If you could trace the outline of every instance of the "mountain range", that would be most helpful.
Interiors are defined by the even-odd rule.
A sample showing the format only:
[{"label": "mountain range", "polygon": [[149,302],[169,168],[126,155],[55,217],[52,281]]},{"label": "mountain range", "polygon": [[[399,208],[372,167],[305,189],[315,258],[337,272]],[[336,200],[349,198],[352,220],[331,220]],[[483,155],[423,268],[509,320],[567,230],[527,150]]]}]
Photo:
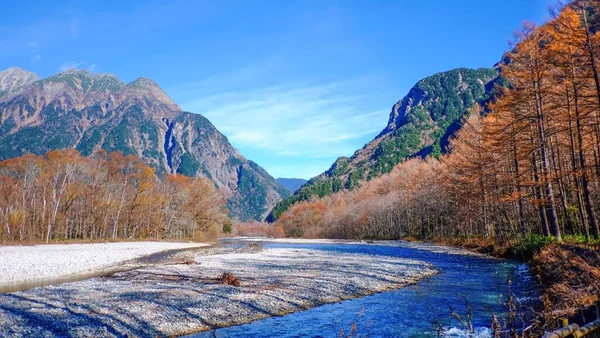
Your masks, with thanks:
[{"label": "mountain range", "polygon": [[277,178],[277,182],[290,191],[290,193],[293,193],[298,190],[301,186],[307,182],[307,180],[299,178]]},{"label": "mountain range", "polygon": [[290,206],[296,202],[308,200],[314,197],[322,197],[344,189],[353,189],[359,186],[360,182],[390,172],[395,165],[411,157],[438,156],[447,150],[448,140],[461,126],[470,109],[477,104],[482,105],[492,97],[496,85],[501,79],[496,68],[487,68],[475,69],[460,68],[449,71],[438,73],[418,81],[410,90],[407,95],[393,106],[386,126],[374,139],[358,150],[350,157],[339,157],[327,171],[311,179],[292,195],[277,204],[267,218],[267,221],[274,221]]},{"label": "mountain range", "polygon": [[0,73],[0,160],[29,153],[41,154],[56,148],[75,148],[86,156],[97,150],[116,151],[135,155],[154,168],[158,174],[175,173],[191,176],[204,176],[212,180],[225,194],[232,216],[242,220],[262,220],[273,221],[292,204],[315,197],[322,197],[343,189],[354,189],[362,182],[388,172],[397,164],[411,157],[437,156],[446,151],[448,140],[460,127],[469,110],[477,104],[484,104],[493,94],[495,86],[500,80],[497,69],[493,68],[472,69],[462,68],[436,74],[419,81],[410,90],[407,95],[393,106],[386,126],[374,139],[349,157],[339,157],[328,170],[307,182],[299,179],[274,179],[260,166],[242,156],[212,124],[201,115],[183,111],[154,81],[143,77],[126,84],[114,75],[93,73],[83,70],[69,70],[41,80],[33,73],[17,68],[10,68]]},{"label": "mountain range", "polygon": [[0,72],[0,161],[6,159],[31,153],[41,155],[53,149],[74,148],[84,155],[88,155],[97,150],[118,151],[136,156],[155,169],[158,175],[177,173],[189,176],[204,176],[212,180],[227,198],[231,216],[241,220],[263,220],[275,204],[291,194],[257,164],[245,158],[211,122],[201,115],[183,111],[153,80],[141,77],[130,83],[124,83],[116,75],[92,73],[84,70],[68,70],[40,80],[36,74],[17,68],[11,68]]}]

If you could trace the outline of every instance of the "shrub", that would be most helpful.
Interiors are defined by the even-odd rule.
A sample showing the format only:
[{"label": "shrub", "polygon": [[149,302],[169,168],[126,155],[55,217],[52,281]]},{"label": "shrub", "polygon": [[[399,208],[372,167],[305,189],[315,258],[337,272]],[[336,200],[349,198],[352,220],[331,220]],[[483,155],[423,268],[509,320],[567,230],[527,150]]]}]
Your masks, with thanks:
[{"label": "shrub", "polygon": [[220,229],[218,225],[216,224],[212,224],[206,229],[198,230],[194,231],[192,238],[194,241],[201,242],[211,242],[217,240],[220,236]]},{"label": "shrub", "polygon": [[232,230],[232,226],[231,222],[227,222],[223,224],[222,231],[225,234],[231,234],[233,229]]},{"label": "shrub", "polygon": [[273,230],[273,237],[278,238],[284,238],[286,234],[285,233],[284,229],[281,226],[277,225],[276,225]]},{"label": "shrub", "polygon": [[509,248],[510,252],[513,256],[522,258],[524,260],[530,260],[533,256],[541,251],[546,246],[556,242],[556,238],[544,236],[534,234],[521,239],[520,239],[514,244]]}]

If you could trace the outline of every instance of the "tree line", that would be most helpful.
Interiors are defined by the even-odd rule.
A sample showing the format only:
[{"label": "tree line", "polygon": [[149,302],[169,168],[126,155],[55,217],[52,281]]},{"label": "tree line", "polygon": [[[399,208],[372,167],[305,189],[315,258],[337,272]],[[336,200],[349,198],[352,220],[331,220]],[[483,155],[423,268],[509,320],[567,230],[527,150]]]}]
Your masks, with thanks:
[{"label": "tree line", "polygon": [[400,164],[389,174],[365,183],[357,190],[340,192],[331,196],[296,204],[280,217],[278,223],[289,236],[358,238],[443,237],[513,238],[535,234],[554,237],[559,240],[565,235],[576,235],[591,239],[599,239],[600,177],[600,77],[598,73],[600,34],[596,25],[600,11],[600,1],[576,1],[555,14],[553,18],[541,27],[526,22],[516,33],[513,49],[506,54],[499,66],[503,85],[488,105],[474,107],[449,146],[450,152],[439,159],[412,159]]},{"label": "tree line", "polygon": [[0,162],[0,242],[46,242],[67,240],[167,239],[193,238],[202,240],[208,236],[216,236],[229,221],[224,198],[211,181],[204,178],[195,178],[178,175],[167,175],[159,180],[153,169],[131,155],[125,156],[119,152],[108,153],[101,151],[84,158],[74,149],[52,151],[43,156],[28,155]]}]

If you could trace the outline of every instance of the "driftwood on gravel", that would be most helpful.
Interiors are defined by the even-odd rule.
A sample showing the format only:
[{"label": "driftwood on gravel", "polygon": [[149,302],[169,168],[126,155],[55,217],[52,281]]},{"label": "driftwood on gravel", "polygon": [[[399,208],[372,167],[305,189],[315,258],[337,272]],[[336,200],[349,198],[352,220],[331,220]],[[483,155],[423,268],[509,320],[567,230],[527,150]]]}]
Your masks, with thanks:
[{"label": "driftwood on gravel", "polygon": [[219,282],[220,280],[221,284],[229,285],[233,286],[238,287],[240,286],[240,282],[238,278],[234,275],[233,274],[228,272],[225,272],[219,277]]}]

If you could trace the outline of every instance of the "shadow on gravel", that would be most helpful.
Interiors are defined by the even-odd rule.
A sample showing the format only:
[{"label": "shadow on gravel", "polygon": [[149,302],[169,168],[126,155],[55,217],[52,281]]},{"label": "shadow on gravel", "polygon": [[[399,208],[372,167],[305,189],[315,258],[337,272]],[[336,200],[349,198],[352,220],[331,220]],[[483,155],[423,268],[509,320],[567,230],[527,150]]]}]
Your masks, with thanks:
[{"label": "shadow on gravel", "polygon": [[[232,299],[237,293],[214,292],[209,290],[192,290],[185,288],[177,288],[169,287],[169,291],[149,291],[127,292],[114,295],[114,300],[100,304],[83,304],[64,295],[59,288],[44,293],[41,300],[40,295],[22,296],[15,294],[0,294],[0,336],[14,337],[23,336],[53,336],[66,337],[89,336],[104,336],[125,337],[129,336],[152,337],[161,337],[166,335],[158,329],[151,325],[149,321],[139,317],[127,307],[121,305],[135,306],[135,303],[144,303],[146,307],[160,309],[161,315],[167,316],[169,321],[177,322],[192,321],[207,328],[215,328],[223,325],[218,322],[209,322],[202,316],[190,310],[203,307],[212,299],[221,299],[235,305],[270,316],[277,315],[251,302]],[[191,298],[187,295],[190,291],[203,296],[198,299]],[[13,331],[14,325],[7,325],[7,320],[13,323],[18,323],[19,331]],[[178,295],[179,290],[186,292]],[[34,329],[28,333],[29,328]]]},{"label": "shadow on gravel", "polygon": [[[132,271],[110,278],[103,278],[139,283],[142,289],[158,281],[175,281],[182,284],[178,286],[171,284],[161,286],[156,284],[151,291],[115,292],[109,295],[110,299],[103,298],[96,302],[70,290],[58,286],[21,293],[0,294],[0,336],[20,337],[45,336],[74,337],[82,336],[147,337],[164,337],[165,333],[151,324],[153,315],[166,317],[167,322],[177,323],[194,322],[195,328],[199,324],[209,329],[223,326],[212,313],[213,322],[192,309],[201,309],[220,300],[234,307],[239,307],[268,316],[279,315],[253,302],[236,299],[241,292],[254,293],[250,291],[238,291],[235,287],[221,284],[215,279],[200,280],[196,277],[183,274],[179,275]],[[139,303],[146,309],[157,309],[155,313],[142,312],[145,318],[140,318]],[[298,304],[292,303],[296,308],[305,308]],[[100,290],[89,290],[86,292],[95,292]],[[284,303],[283,298],[275,298]],[[190,297],[194,293],[198,297]],[[18,331],[12,329],[18,326]],[[106,297],[106,293],[101,294]]]},{"label": "shadow on gravel", "polygon": [[[51,302],[12,294],[0,295],[0,312],[5,319],[11,317],[23,326],[37,329],[30,334],[22,331],[14,331],[9,327],[6,337],[31,336],[48,336],[67,337],[83,335],[92,336],[96,333],[108,334],[117,337],[123,337],[128,335],[141,336],[161,336],[160,332],[148,325],[142,320],[117,308],[111,313],[99,313],[87,305],[62,303],[59,299],[57,306]],[[124,315],[128,317],[129,322],[124,321],[118,317]],[[50,309],[53,311],[40,311],[40,309]],[[59,320],[68,316],[69,320]]]}]

